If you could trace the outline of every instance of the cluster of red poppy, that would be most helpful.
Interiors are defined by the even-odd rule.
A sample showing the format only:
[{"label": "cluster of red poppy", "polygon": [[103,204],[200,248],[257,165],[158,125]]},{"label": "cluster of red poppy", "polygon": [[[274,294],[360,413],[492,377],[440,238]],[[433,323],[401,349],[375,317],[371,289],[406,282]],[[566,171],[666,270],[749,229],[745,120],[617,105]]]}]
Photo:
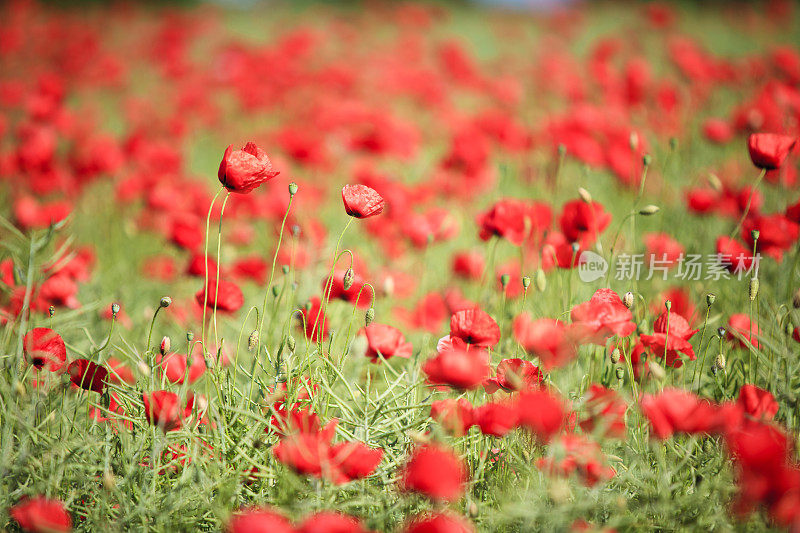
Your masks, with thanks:
[{"label": "cluster of red poppy", "polygon": [[[701,141],[717,145],[742,144],[732,162],[702,170],[707,182],[683,190],[685,209],[695,217],[714,217],[729,225],[702,251],[663,228],[623,246],[644,248],[644,261],[676,269],[688,251],[716,252],[716,262],[733,274],[758,273],[757,255],[778,264],[800,241],[800,201],[778,205],[760,188],[762,181],[787,197],[796,185],[800,127],[800,52],[784,45],[739,59],[722,58],[679,31],[679,12],[657,4],[642,10],[642,21],[663,46],[664,68],[655,68],[634,38],[603,37],[592,43],[584,61],[568,51],[571,39],[586,21],[578,9],[546,17],[549,31],[531,55],[500,47],[495,58],[484,62],[460,40],[433,38],[426,32],[448,16],[442,9],[409,5],[375,7],[395,26],[388,43],[341,21],[282,30],[264,44],[237,38],[206,12],[183,11],[155,22],[133,5],[97,24],[74,13],[52,13],[27,0],[0,5],[0,179],[8,194],[9,228],[54,237],[57,253],[32,277],[15,254],[0,261],[0,325],[21,325],[20,351],[37,387],[46,388],[63,376],[77,402],[88,401],[90,419],[121,433],[148,423],[159,440],[190,433],[214,457],[223,455],[200,436],[219,430],[209,405],[223,406],[223,393],[201,395],[198,386],[223,374],[235,381],[239,363],[205,337],[212,326],[217,344],[217,315],[244,322],[239,310],[256,309],[259,327],[250,334],[247,357],[262,358],[264,312],[284,348],[295,339],[276,325],[286,319],[336,371],[352,361],[331,358],[332,347],[350,333],[341,311],[366,309],[362,338],[367,371],[417,365],[427,396],[422,410],[429,430],[401,453],[347,432],[315,402],[320,388],[309,369],[266,390],[264,435],[279,469],[335,486],[387,478],[400,493],[421,495],[436,510],[409,517],[404,532],[472,532],[474,525],[453,510],[467,493],[473,471],[455,441],[470,434],[508,445],[517,433],[537,452],[533,464],[547,476],[598,486],[618,475],[601,445],[628,437],[627,413],[639,409],[658,440],[682,434],[721,438],[736,469],[737,511],[745,515],[762,506],[773,522],[800,530],[800,474],[789,434],[774,421],[780,406],[771,393],[751,383],[739,386],[737,401],[713,402],[682,388],[647,389],[660,372],[683,372],[699,364],[701,319],[687,287],[669,287],[634,318],[634,296],[603,287],[575,306],[571,286],[563,309],[546,314],[531,304],[531,284],[542,293],[553,273],[571,276],[587,250],[602,253],[615,223],[623,234],[626,213],[582,190],[561,203],[565,168],[609,174],[620,190],[641,196],[670,186],[666,164],[657,170],[649,154],[654,147]],[[169,287],[176,299],[160,303],[171,325],[203,335],[182,354],[167,339],[124,362],[96,346],[75,358],[69,322],[52,324],[62,309],[80,309],[102,264],[101,243],[76,245],[54,232],[70,214],[90,217],[108,207],[95,198],[108,199],[119,235],[164,244],[130,268]],[[227,518],[227,531],[367,532],[361,519],[330,511],[316,512],[295,523],[275,508],[244,507]],[[8,513],[26,531],[70,531],[73,519],[60,500],[35,495],[18,500]],[[758,312],[729,314],[719,342],[738,355],[765,345]],[[330,257],[326,206],[335,199],[339,208],[331,219],[357,225],[362,238]],[[599,352],[629,370],[633,399],[592,373]],[[579,366],[588,353],[591,371],[577,391],[557,388],[552,374]],[[720,91],[742,93],[728,115],[695,120]],[[142,333],[117,304],[103,309],[101,319]],[[178,468],[191,460],[185,446],[170,444],[162,453]],[[292,297],[290,317],[280,316],[285,289],[298,281],[311,281]],[[252,305],[255,288],[273,291],[274,307]],[[207,141],[221,157],[218,167],[201,168]],[[134,45],[122,30],[131,19],[144,22]],[[534,193],[516,198],[505,183],[513,177]],[[119,115],[120,129],[106,121],[105,98]],[[498,448],[480,458],[501,461],[506,452]],[[284,290],[275,283],[276,264],[283,267]],[[245,127],[248,142],[228,145]],[[208,185],[216,168],[218,195]],[[437,265],[427,256],[438,245]]]}]

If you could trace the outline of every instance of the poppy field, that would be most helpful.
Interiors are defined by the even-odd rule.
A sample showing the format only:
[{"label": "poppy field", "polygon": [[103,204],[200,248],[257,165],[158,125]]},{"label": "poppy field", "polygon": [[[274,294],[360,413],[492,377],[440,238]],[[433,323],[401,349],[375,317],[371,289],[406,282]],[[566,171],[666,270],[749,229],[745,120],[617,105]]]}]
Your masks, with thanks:
[{"label": "poppy field", "polygon": [[478,531],[800,531],[800,264],[800,5],[782,0],[737,3],[571,2],[550,11],[502,11],[459,2],[265,3],[246,8],[208,4],[89,3],[75,6],[14,0],[0,5],[0,529],[6,531],[224,531],[228,533],[458,533]]}]

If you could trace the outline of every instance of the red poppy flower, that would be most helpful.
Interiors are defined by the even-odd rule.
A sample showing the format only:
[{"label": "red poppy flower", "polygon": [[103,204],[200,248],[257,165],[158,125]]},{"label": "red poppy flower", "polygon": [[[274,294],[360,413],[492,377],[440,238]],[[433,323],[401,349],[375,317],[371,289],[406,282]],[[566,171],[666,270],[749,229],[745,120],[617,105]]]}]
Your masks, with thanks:
[{"label": "red poppy flower", "polygon": [[310,305],[307,309],[302,310],[303,321],[301,325],[303,327],[306,338],[315,342],[326,339],[330,328],[330,324],[321,306],[321,301],[319,297],[314,297],[309,301]]},{"label": "red poppy flower", "polygon": [[703,122],[702,129],[704,136],[711,142],[719,144],[724,144],[730,141],[734,135],[734,130],[730,123],[723,119],[715,118],[709,118]]},{"label": "red poppy flower", "polygon": [[794,146],[797,138],[785,135],[770,133],[754,133],[749,136],[748,141],[748,148],[751,160],[755,166],[762,169],[771,170],[780,168]]},{"label": "red poppy flower", "polygon": [[743,348],[748,348],[746,341],[753,345],[753,347],[758,348],[759,344],[758,338],[759,334],[758,324],[751,321],[747,314],[740,313],[732,315],[729,319],[726,336],[729,340],[733,340],[737,341],[739,346]]},{"label": "red poppy flower", "polygon": [[598,289],[589,301],[576,305],[571,311],[574,336],[583,342],[589,342],[600,345],[605,345],[608,339],[614,335],[625,337],[631,334],[636,328],[631,312],[623,303],[617,293],[610,289]]},{"label": "red poppy flower", "polygon": [[683,246],[669,235],[665,233],[652,233],[644,235],[643,239],[646,249],[645,259],[646,264],[670,267],[677,265],[683,256],[685,251]]},{"label": "red poppy flower", "polygon": [[690,434],[707,433],[718,427],[718,417],[715,409],[709,401],[702,400],[692,393],[681,389],[671,388],[666,388],[657,395],[644,394],[640,401],[642,411],[649,421],[656,436],[661,439],[666,439],[676,433],[686,433]]},{"label": "red poppy flower", "polygon": [[432,402],[430,416],[435,420],[448,432],[456,436],[461,436],[467,433],[473,424],[473,411],[472,406],[466,398],[455,399],[450,398]]},{"label": "red poppy flower", "polygon": [[372,448],[361,442],[355,441],[347,441],[333,445],[330,454],[333,462],[349,480],[361,479],[369,476],[373,474],[383,457],[383,450],[376,448]]},{"label": "red poppy flower", "polygon": [[538,356],[543,367],[548,370],[565,365],[577,356],[577,350],[572,335],[563,323],[554,319],[545,318],[534,320],[526,312],[516,318],[513,323],[513,329],[515,338],[528,353]]},{"label": "red poppy flower", "polygon": [[272,449],[276,459],[301,474],[327,479],[338,485],[349,480],[339,469],[332,457],[330,441],[332,436],[325,431],[313,432],[305,431],[284,436]]},{"label": "red poppy flower", "polygon": [[456,347],[440,351],[437,355],[427,360],[421,369],[427,376],[430,383],[450,386],[462,390],[468,390],[476,388],[481,385],[490,372],[489,355],[483,349],[475,348],[469,350]]},{"label": "red poppy flower", "polygon": [[485,267],[485,261],[483,255],[479,252],[461,252],[453,255],[452,264],[452,270],[455,275],[470,280],[479,281],[483,274]]},{"label": "red poppy flower", "polygon": [[372,323],[364,329],[368,343],[366,354],[375,363],[379,362],[379,353],[385,360],[395,356],[405,358],[410,357],[413,349],[411,343],[406,342],[402,333],[397,329],[391,326],[376,323]]},{"label": "red poppy flower", "polygon": [[624,439],[626,436],[625,414],[628,407],[627,403],[614,391],[598,384],[592,384],[585,403],[586,417],[580,424],[581,428],[586,432],[592,432],[597,428],[601,428],[603,436]]},{"label": "red poppy flower", "polygon": [[719,236],[716,242],[716,250],[718,259],[732,274],[749,271],[751,269],[754,259],[751,248],[750,250],[739,242],[727,236]]},{"label": "red poppy flower", "polygon": [[332,511],[321,511],[308,516],[304,520],[296,529],[294,533],[368,533],[368,531],[358,519],[347,515]]},{"label": "red poppy flower", "polygon": [[529,430],[535,435],[538,441],[544,443],[549,442],[551,438],[563,428],[566,421],[566,415],[564,402],[552,393],[543,389],[520,392],[517,401],[518,416],[520,426]]},{"label": "red poppy flower", "polygon": [[490,347],[498,343],[501,335],[499,327],[492,317],[482,310],[478,308],[462,309],[454,313],[451,318],[450,327],[450,333],[451,337],[459,338],[469,345],[480,347]]},{"label": "red poppy flower", "polygon": [[485,390],[488,394],[492,394],[500,389],[509,392],[537,387],[542,383],[543,376],[538,367],[529,362],[518,358],[512,359],[504,359],[498,364],[495,378],[490,378],[484,381],[483,385]]},{"label": "red poppy flower", "polygon": [[226,526],[226,533],[294,533],[294,529],[288,519],[276,511],[266,507],[252,507],[254,508],[244,509],[233,514]]},{"label": "red poppy flower", "polygon": [[[779,213],[761,216],[757,215],[748,217],[743,223],[741,237],[750,246],[750,250],[756,245],[756,251],[767,255],[781,262],[784,252],[789,251],[800,236],[800,226]],[[758,230],[760,234],[757,242],[752,238],[753,230]]]},{"label": "red poppy flower", "polygon": [[402,490],[418,492],[435,501],[453,501],[458,499],[462,496],[468,477],[466,465],[453,451],[438,444],[428,444],[417,447],[412,453],[407,463],[401,468],[399,473],[400,479],[399,483]]},{"label": "red poppy flower", "polygon": [[519,412],[518,407],[514,401],[502,401],[498,402],[491,402],[473,409],[473,420],[483,434],[498,437],[503,437],[518,425],[519,421]]},{"label": "red poppy flower", "polygon": [[56,372],[62,368],[66,360],[66,347],[64,341],[56,332],[51,329],[42,327],[37,327],[28,332],[23,339],[23,355],[27,361],[34,365],[37,369],[41,369],[45,367],[52,372]]},{"label": "red poppy flower", "polygon": [[358,185],[345,185],[342,190],[342,197],[346,213],[351,216],[357,218],[368,218],[380,214],[384,208],[384,199],[373,189],[364,185],[356,184]]},{"label": "red poppy flower", "polygon": [[528,212],[529,208],[522,200],[514,199],[499,200],[489,211],[480,215],[477,220],[480,231],[480,239],[487,240],[494,235],[505,238],[514,245],[520,246],[531,231],[532,223]]},{"label": "red poppy flower", "polygon": [[73,384],[86,390],[102,393],[105,387],[108,376],[108,370],[103,366],[89,361],[85,359],[78,359],[69,364],[67,371]]},{"label": "red poppy flower", "polygon": [[145,417],[150,424],[160,427],[164,431],[170,431],[179,429],[185,420],[191,413],[193,402],[190,400],[184,408],[180,399],[176,393],[162,390],[148,393],[142,393],[145,411]]},{"label": "red poppy flower", "polygon": [[691,361],[696,359],[693,347],[688,341],[698,330],[692,330],[686,319],[677,313],[664,311],[654,323],[654,335],[641,335],[640,340],[647,347],[651,349],[655,357],[666,358],[665,365],[676,368],[682,367],[683,363],[680,358],[680,354],[685,354]]},{"label": "red poppy flower", "polygon": [[23,530],[33,533],[48,533],[67,532],[71,531],[72,525],[71,518],[63,503],[58,500],[48,499],[42,496],[31,498],[26,498],[9,509],[9,514],[19,525]]},{"label": "red poppy flower", "polygon": [[249,142],[240,150],[233,150],[231,144],[226,148],[218,172],[219,181],[229,192],[248,193],[267,181],[277,176],[279,172],[274,170],[267,154],[253,142]]},{"label": "red poppy flower", "polygon": [[188,383],[194,383],[205,373],[206,367],[205,360],[202,355],[202,350],[198,349],[192,354],[191,363],[186,355],[177,353],[169,353],[163,356],[159,354],[156,357],[156,364],[162,368],[165,376],[172,383],[181,385],[188,376]]},{"label": "red poppy flower", "polygon": [[475,533],[475,529],[473,525],[465,519],[451,513],[445,512],[439,512],[441,513],[425,514],[414,517],[403,529],[403,533]]},{"label": "red poppy flower", "polygon": [[602,232],[609,224],[611,220],[611,214],[606,213],[601,203],[596,202],[588,203],[581,199],[577,199],[564,204],[559,220],[561,230],[566,238],[571,242],[579,242],[583,248],[594,243]]},{"label": "red poppy flower", "polygon": [[752,384],[745,384],[740,389],[737,403],[745,413],[757,419],[762,419],[769,420],[773,419],[779,408],[779,405],[771,393]]},{"label": "red poppy flower", "polygon": [[562,449],[556,457],[547,457],[539,459],[536,466],[552,475],[567,476],[577,474],[586,486],[592,487],[601,481],[607,481],[615,475],[614,469],[607,465],[606,459],[599,445],[595,442],[591,441],[584,435],[572,434],[563,434],[558,441]]},{"label": "red poppy flower", "polygon": [[244,303],[244,297],[240,288],[233,282],[222,280],[209,279],[206,290],[200,290],[195,295],[195,299],[201,307],[205,304],[208,309],[212,309],[216,308],[219,311],[233,313],[240,309]]}]

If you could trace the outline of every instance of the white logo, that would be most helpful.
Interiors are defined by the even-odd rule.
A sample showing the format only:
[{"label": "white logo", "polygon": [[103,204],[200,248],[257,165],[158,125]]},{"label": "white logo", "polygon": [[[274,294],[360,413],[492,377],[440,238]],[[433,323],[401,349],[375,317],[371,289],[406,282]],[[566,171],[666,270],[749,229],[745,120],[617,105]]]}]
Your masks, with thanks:
[{"label": "white logo", "polygon": [[579,256],[578,273],[580,280],[587,283],[595,281],[603,277],[607,272],[609,267],[607,261],[600,255],[591,251],[583,251]]}]

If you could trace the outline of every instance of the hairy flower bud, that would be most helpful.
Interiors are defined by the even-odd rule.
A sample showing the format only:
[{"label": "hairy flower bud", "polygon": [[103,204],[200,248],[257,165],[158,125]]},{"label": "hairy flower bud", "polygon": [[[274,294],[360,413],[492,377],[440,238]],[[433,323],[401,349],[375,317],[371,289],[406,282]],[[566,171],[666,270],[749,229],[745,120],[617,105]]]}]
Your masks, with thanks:
[{"label": "hairy flower bud", "polygon": [[652,156],[649,154],[644,154],[642,157],[642,162],[645,167],[647,167],[651,164],[652,160]]},{"label": "hairy flower bud", "polygon": [[115,317],[119,313],[120,309],[120,305],[117,303],[112,303],[111,308],[112,316]]},{"label": "hairy flower bud", "polygon": [[354,282],[354,273],[352,268],[348,268],[345,273],[343,277],[343,287],[345,291],[349,290],[352,286]]},{"label": "hairy flower bud", "polygon": [[296,342],[293,336],[291,336],[291,335],[287,337],[287,346],[291,352],[294,352],[296,347]]},{"label": "hairy flower bud", "polygon": [[258,330],[253,330],[250,334],[248,338],[248,349],[249,351],[253,351],[258,344],[259,340],[259,334]]},{"label": "hairy flower bud", "polygon": [[639,214],[643,216],[651,216],[659,212],[660,211],[660,207],[651,204],[646,206],[641,209],[640,208]]},{"label": "hairy flower bud", "polygon": [[165,296],[161,298],[160,303],[160,307],[165,308],[169,307],[172,303],[172,299],[168,296]]},{"label": "hairy flower bud", "polygon": [[759,279],[754,277],[750,279],[749,288],[749,297],[750,301],[754,301],[758,295],[759,287]]},{"label": "hairy flower bud", "polygon": [[502,288],[505,289],[508,285],[510,281],[510,275],[508,274],[502,274],[500,280]]},{"label": "hairy flower bud", "polygon": [[54,306],[52,305],[50,305],[48,311],[51,318],[54,316],[55,312],[56,311]]},{"label": "hairy flower bud", "polygon": [[282,273],[285,275],[289,273],[290,272],[290,268],[289,265],[282,265]]},{"label": "hairy flower bud", "polygon": [[186,334],[187,343],[188,342],[192,342],[194,338],[194,336],[193,332],[189,331]]},{"label": "hairy flower bud", "polygon": [[531,278],[527,276],[524,276],[521,281],[522,281],[522,284],[523,288],[527,290],[529,287],[531,283]]},{"label": "hairy flower bud", "polygon": [[616,376],[619,381],[620,379],[620,381],[624,379],[624,375],[625,373],[623,368],[619,367],[617,367],[615,371]]},{"label": "hairy flower bud", "polygon": [[371,307],[366,311],[365,316],[365,325],[368,326],[374,321],[375,316],[375,312],[374,308]]},{"label": "hairy flower bud", "polygon": [[716,357],[714,363],[714,367],[715,367],[719,370],[725,370],[726,364],[726,359],[723,353],[719,353]]},{"label": "hairy flower bud", "polygon": [[289,193],[292,197],[296,194],[298,190],[298,186],[295,182],[291,182],[288,187]]},{"label": "hairy flower bud", "polygon": [[755,229],[751,231],[751,237],[754,242],[758,240],[760,236],[760,231],[756,229]]},{"label": "hairy flower bud", "polygon": [[800,308],[800,289],[798,289],[798,290],[794,292],[792,299],[792,304],[795,309],[796,309]]},{"label": "hairy flower bud", "polygon": [[580,197],[584,202],[588,204],[592,204],[592,199],[591,195],[585,188],[581,187],[578,188],[578,193]]},{"label": "hairy flower bud", "polygon": [[715,303],[716,299],[716,295],[713,293],[708,293],[706,297],[706,302],[708,307],[710,307]]},{"label": "hairy flower bud", "polygon": [[616,364],[620,362],[621,358],[620,350],[616,348],[611,352],[610,359],[612,363],[612,364]]},{"label": "hairy flower bud", "polygon": [[630,309],[633,307],[634,303],[634,296],[632,292],[628,291],[623,297],[622,301],[626,308]]},{"label": "hairy flower bud", "polygon": [[668,310],[666,311],[670,311],[672,307],[672,304],[671,300],[666,300],[665,303],[665,308]]}]

